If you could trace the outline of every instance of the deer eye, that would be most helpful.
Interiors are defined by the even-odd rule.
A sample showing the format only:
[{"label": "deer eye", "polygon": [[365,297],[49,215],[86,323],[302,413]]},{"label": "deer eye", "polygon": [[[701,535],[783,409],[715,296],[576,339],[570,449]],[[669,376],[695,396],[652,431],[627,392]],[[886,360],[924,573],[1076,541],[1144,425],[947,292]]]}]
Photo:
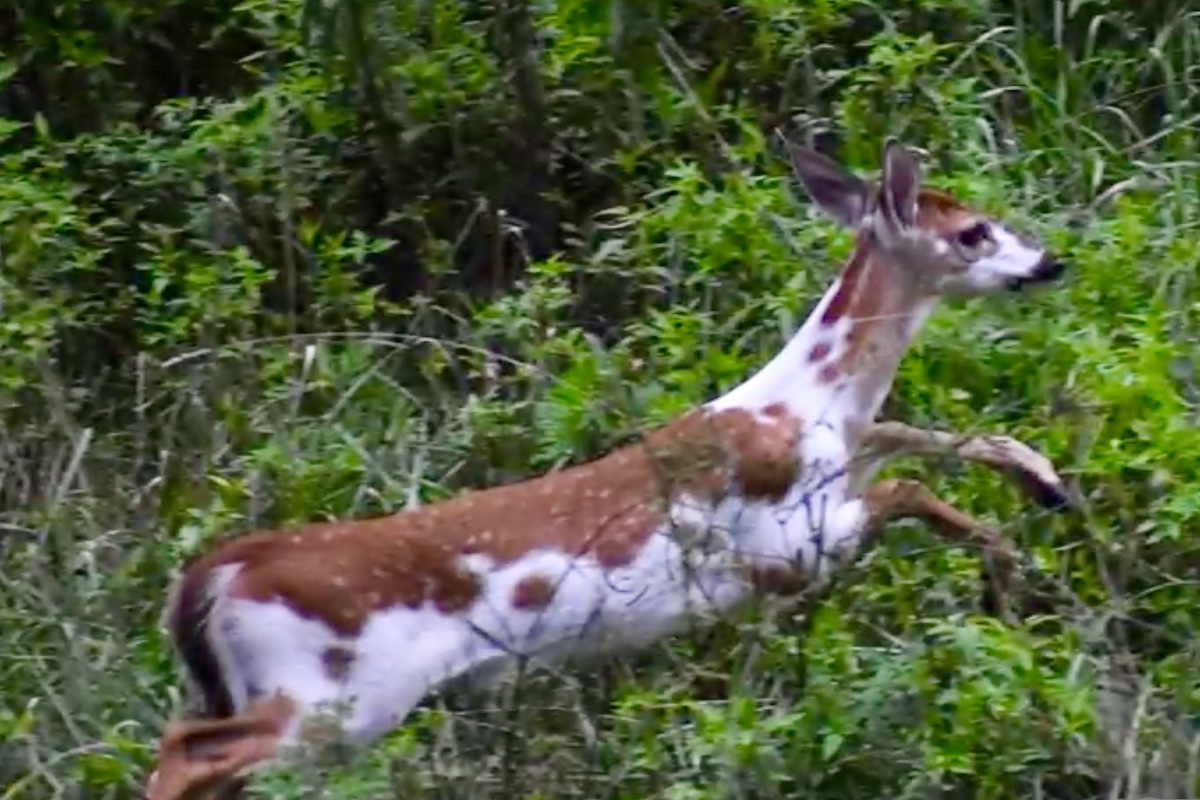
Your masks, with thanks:
[{"label": "deer eye", "polygon": [[991,239],[988,224],[981,222],[958,233],[956,237],[958,243],[967,251],[974,251]]}]

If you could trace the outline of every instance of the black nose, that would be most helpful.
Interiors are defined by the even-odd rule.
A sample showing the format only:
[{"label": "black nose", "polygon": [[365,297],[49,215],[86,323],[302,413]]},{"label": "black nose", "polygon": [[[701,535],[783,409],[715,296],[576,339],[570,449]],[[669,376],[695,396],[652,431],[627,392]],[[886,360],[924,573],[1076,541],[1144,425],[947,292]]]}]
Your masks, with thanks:
[{"label": "black nose", "polygon": [[1063,274],[1066,268],[1066,263],[1046,255],[1035,266],[1029,275],[1010,279],[1007,283],[1007,288],[1013,291],[1018,291],[1027,285],[1048,282],[1056,279]]},{"label": "black nose", "polygon": [[1066,268],[1066,263],[1046,255],[1035,268],[1030,280],[1039,282],[1055,280],[1062,275]]}]

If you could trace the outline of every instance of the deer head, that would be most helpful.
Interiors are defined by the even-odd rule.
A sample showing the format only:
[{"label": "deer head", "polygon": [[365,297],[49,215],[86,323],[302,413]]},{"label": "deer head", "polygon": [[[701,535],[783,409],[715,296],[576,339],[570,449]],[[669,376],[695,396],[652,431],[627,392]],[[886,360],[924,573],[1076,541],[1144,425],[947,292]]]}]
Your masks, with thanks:
[{"label": "deer head", "polygon": [[921,294],[952,297],[969,296],[1016,289],[1057,278],[1066,266],[1051,256],[1039,241],[1011,229],[1007,224],[962,204],[944,192],[923,187],[920,167],[912,153],[895,139],[889,138],[882,149],[882,171],[877,188],[816,151],[788,143],[794,173],[816,205],[835,221],[858,232],[861,241],[873,252],[900,267],[908,284],[917,287]]}]

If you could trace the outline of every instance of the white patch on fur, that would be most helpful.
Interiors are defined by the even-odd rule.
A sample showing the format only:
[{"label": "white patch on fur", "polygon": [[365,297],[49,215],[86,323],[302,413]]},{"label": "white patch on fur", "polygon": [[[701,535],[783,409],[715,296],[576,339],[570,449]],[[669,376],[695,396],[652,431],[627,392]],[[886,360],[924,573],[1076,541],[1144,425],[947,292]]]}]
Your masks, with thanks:
[{"label": "white patch on fur", "polygon": [[685,493],[680,496],[671,505],[667,514],[670,526],[670,536],[684,551],[711,549],[709,544],[715,537],[722,537],[722,531],[714,516],[713,504]]},{"label": "white patch on fur", "polygon": [[[341,686],[328,675],[324,660],[325,651],[336,646],[353,647],[353,643],[338,636],[324,623],[302,617],[280,599],[264,602],[228,596],[228,586],[242,568],[241,563],[218,567],[210,580],[210,590],[216,595],[207,633],[236,710],[244,710],[251,698],[283,693],[305,710],[319,710],[341,699]],[[290,740],[296,731],[294,723],[283,739]]]},{"label": "white patch on fur", "polygon": [[[844,316],[827,325],[820,319],[840,289],[840,277],[825,293],[800,329],[796,331],[781,351],[750,377],[725,394],[709,401],[704,407],[715,412],[733,409],[759,410],[775,402],[783,403],[790,413],[810,424],[813,410],[822,410],[835,390],[819,381],[818,374],[824,365],[835,361],[843,355],[852,322]],[[816,345],[827,342],[831,349],[824,359],[815,363],[809,361],[809,355]]]},{"label": "white patch on fur", "polygon": [[207,620],[204,630],[209,646],[219,666],[226,690],[235,710],[243,711],[249,703],[249,688],[241,665],[231,648],[232,644],[224,629],[227,606],[235,601],[228,598],[228,587],[243,567],[239,562],[214,568],[209,575],[205,588],[209,605]]}]

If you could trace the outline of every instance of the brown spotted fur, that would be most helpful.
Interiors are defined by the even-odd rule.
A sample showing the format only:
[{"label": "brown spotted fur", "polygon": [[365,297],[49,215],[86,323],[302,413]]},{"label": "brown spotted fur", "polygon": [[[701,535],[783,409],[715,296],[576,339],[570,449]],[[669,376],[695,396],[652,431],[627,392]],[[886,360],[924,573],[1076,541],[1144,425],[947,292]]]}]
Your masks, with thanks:
[{"label": "brown spotted fur", "polygon": [[[605,457],[521,483],[466,493],[451,499],[394,515],[356,521],[315,523],[289,530],[257,532],[224,542],[188,566],[181,587],[176,616],[195,616],[213,568],[236,563],[242,567],[228,589],[230,595],[259,600],[282,599],[301,614],[323,621],[340,634],[354,636],[372,612],[397,605],[415,607],[429,601],[446,614],[466,610],[482,591],[479,577],[462,566],[461,556],[481,553],[503,566],[535,548],[552,548],[572,555],[591,556],[606,570],[628,565],[662,522],[667,501],[683,492],[711,500],[734,488],[749,499],[778,500],[797,479],[800,422],[779,405],[764,410],[765,422],[743,410],[692,413]],[[549,602],[530,595],[525,602]]]}]

